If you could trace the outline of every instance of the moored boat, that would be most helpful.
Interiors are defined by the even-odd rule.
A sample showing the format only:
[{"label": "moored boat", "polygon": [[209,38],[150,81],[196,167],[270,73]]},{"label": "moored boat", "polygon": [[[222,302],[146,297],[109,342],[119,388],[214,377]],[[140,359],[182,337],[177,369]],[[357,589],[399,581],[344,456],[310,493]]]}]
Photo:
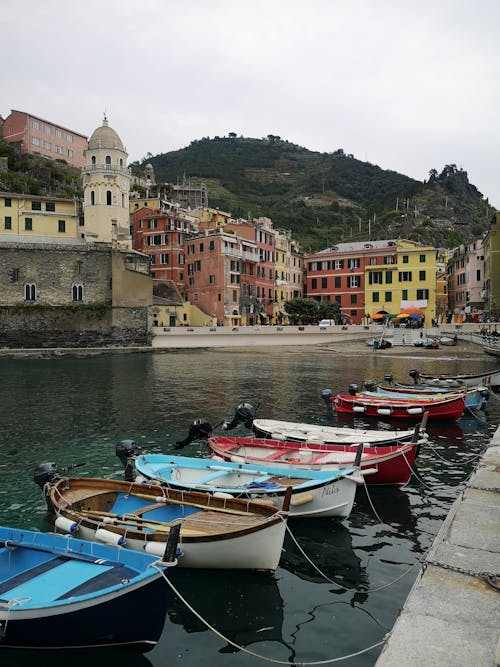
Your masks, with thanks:
[{"label": "moored boat", "polygon": [[488,387],[481,387],[466,389],[459,392],[456,390],[447,390],[443,388],[406,385],[393,384],[388,386],[380,385],[376,385],[370,381],[363,384],[365,389],[357,395],[391,398],[413,399],[418,401],[432,399],[439,396],[448,397],[459,394],[463,394],[465,398],[465,407],[471,409],[479,410],[484,408],[490,393]]},{"label": "moored boat", "polygon": [[51,464],[42,464],[35,473],[36,482],[44,489],[56,528],[62,531],[70,531],[76,526],[79,536],[86,539],[121,545],[131,549],[159,555],[163,553],[167,539],[174,526],[180,525],[179,546],[181,550],[178,566],[189,568],[249,569],[274,571],[278,565],[286,529],[289,495],[285,498],[282,511],[272,507],[234,498],[223,498],[199,492],[181,491],[156,484],[143,484],[111,479],[59,477],[56,467],[50,469]]},{"label": "moored boat", "polygon": [[447,386],[447,382],[455,382],[468,387],[473,387],[479,385],[485,385],[492,388],[495,392],[500,386],[500,368],[495,370],[473,374],[443,374],[435,375],[423,373],[418,373],[419,380],[425,383],[441,384],[441,386]]},{"label": "moored boat", "polygon": [[144,652],[153,649],[162,632],[167,609],[168,593],[163,576],[165,566],[176,564],[163,562],[155,556],[82,540],[70,536],[4,527],[0,527],[0,648],[45,649],[61,649],[112,646]]},{"label": "moored boat", "polygon": [[[362,482],[358,467],[324,470],[311,470],[275,468],[271,465],[245,464],[190,457],[172,456],[161,454],[144,454],[136,452],[132,454],[134,466],[138,474],[148,481],[156,480],[178,490],[194,490],[208,493],[229,494],[233,497],[254,500],[264,500],[282,508],[287,489],[291,489],[289,517],[330,517],[347,518],[352,510],[357,484]],[[128,458],[127,467],[131,464]]]},{"label": "moored boat", "polygon": [[430,420],[457,420],[462,416],[465,409],[465,398],[463,394],[456,394],[449,397],[432,397],[421,400],[410,398],[390,398],[345,394],[339,394],[331,398],[335,412],[356,415],[362,414],[367,417],[372,417],[411,420],[419,420],[426,411]]},{"label": "moored boat", "polygon": [[[208,443],[214,454],[224,460],[252,464],[257,463],[283,467],[327,470],[333,468],[351,467],[355,459],[358,447],[350,445],[328,445],[311,442],[291,442],[269,439],[227,436],[213,436],[209,438]],[[360,460],[361,472],[367,485],[405,486],[409,480],[418,449],[418,445],[414,443],[405,443],[400,445],[373,446],[364,448]]]}]

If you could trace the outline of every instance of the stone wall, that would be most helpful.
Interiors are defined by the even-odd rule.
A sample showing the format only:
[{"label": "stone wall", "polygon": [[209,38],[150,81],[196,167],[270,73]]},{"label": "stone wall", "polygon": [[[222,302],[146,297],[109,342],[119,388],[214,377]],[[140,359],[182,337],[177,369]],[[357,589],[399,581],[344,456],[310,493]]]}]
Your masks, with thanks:
[{"label": "stone wall", "polygon": [[[137,262],[130,262],[130,253],[113,250],[110,246],[99,247],[1,244],[0,249],[0,346],[10,348],[141,346],[150,344],[147,297],[138,302],[134,294],[134,281],[138,282],[140,294],[144,294],[148,277],[133,268]],[[121,282],[126,275],[125,285],[131,293],[129,306],[122,293],[119,305],[113,303],[113,281]],[[36,286],[36,300],[26,300],[25,288],[27,283]],[[73,288],[75,284],[83,286],[83,301],[73,301]]]}]

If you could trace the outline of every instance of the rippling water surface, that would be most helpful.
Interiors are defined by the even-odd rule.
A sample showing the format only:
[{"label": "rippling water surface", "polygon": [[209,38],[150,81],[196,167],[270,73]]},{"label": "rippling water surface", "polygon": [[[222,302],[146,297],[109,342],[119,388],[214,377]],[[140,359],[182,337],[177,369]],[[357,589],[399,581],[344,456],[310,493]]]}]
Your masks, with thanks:
[{"label": "rippling water surface", "polygon": [[[480,372],[493,369],[496,360],[471,353],[457,357],[452,348],[431,360],[423,351],[402,356],[383,354],[352,355],[311,346],[304,348],[266,348],[250,350],[185,350],[153,355],[142,354],[78,359],[0,361],[2,445],[0,464],[0,524],[46,530],[44,501],[32,480],[35,465],[50,460],[62,466],[85,461],[78,474],[121,478],[121,466],[113,451],[118,440],[131,437],[151,452],[172,452],[171,443],[185,436],[191,420],[204,417],[214,424],[231,417],[238,402],[248,401],[257,406],[260,417],[329,424],[339,419],[328,415],[319,395],[323,388],[344,392],[350,383],[379,378],[389,372],[405,382],[412,367],[434,372]],[[429,423],[430,445],[421,451],[411,483],[404,489],[359,489],[351,518],[341,524],[330,519],[292,520],[280,566],[275,574],[181,570],[172,572],[171,579],[185,601],[232,643],[275,661],[303,663],[326,660],[358,652],[380,641],[391,628],[419,571],[418,563],[430,545],[452,503],[500,420],[500,397],[492,396],[483,422],[470,418],[454,423]],[[212,632],[187,608],[186,603],[167,590],[170,600],[165,630],[157,647],[144,657],[110,651],[70,656],[72,667],[90,663],[124,665],[241,667],[266,663],[240,650]],[[6,657],[3,665],[31,665],[44,659],[42,652]],[[353,657],[348,664],[355,667],[375,664],[380,648]],[[64,652],[45,657],[51,665],[66,664],[69,656]],[[355,425],[390,428],[389,423],[358,420]],[[194,443],[182,452],[187,455],[200,454]],[[353,420],[342,418],[342,424],[351,425]]]}]

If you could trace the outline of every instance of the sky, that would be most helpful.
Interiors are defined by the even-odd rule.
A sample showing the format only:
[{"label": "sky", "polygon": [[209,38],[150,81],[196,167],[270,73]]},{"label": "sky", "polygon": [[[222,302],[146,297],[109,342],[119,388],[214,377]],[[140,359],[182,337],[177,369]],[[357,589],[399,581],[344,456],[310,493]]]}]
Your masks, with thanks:
[{"label": "sky", "polygon": [[2,51],[4,55],[1,77],[0,114],[5,118],[12,109],[24,111],[88,136],[102,123],[104,112],[126,146],[130,162],[188,146],[192,140],[235,133],[240,136],[261,138],[273,134],[311,150],[329,153],[341,148],[361,160],[425,181],[431,171],[452,163],[468,172],[469,179],[494,206],[500,209],[500,39],[500,2],[496,0],[225,0],[85,0],[16,0],[2,5]]}]

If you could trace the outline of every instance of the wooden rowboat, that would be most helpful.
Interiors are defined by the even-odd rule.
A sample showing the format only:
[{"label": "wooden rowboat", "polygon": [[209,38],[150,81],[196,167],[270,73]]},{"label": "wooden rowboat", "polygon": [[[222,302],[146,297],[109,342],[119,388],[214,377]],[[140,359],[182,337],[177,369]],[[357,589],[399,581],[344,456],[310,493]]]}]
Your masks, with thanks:
[{"label": "wooden rowboat", "polygon": [[339,394],[331,399],[335,411],[339,413],[358,415],[362,414],[367,417],[389,418],[394,419],[417,420],[422,418],[423,414],[427,411],[429,420],[457,420],[461,418],[465,409],[465,398],[463,394],[457,394],[447,397],[439,397],[422,400],[389,398],[344,394]]},{"label": "wooden rowboat", "polygon": [[274,571],[278,565],[286,529],[289,495],[285,499],[282,512],[270,506],[233,498],[221,498],[203,493],[181,491],[153,484],[141,484],[109,479],[69,477],[44,484],[49,508],[53,510],[52,517],[58,530],[71,531],[76,526],[78,536],[86,539],[121,545],[132,549],[160,555],[164,552],[166,542],[173,527],[180,524],[179,546],[181,551],[179,566],[189,568],[249,569]]},{"label": "wooden rowboat", "polygon": [[264,500],[278,507],[282,506],[288,487],[291,491],[289,517],[330,517],[347,518],[352,510],[357,484],[362,482],[358,466],[342,469],[331,469],[327,471],[276,468],[271,465],[244,464],[206,459],[158,454],[140,454],[134,457],[135,468],[139,474],[148,481],[154,479],[175,489],[194,490],[208,493],[229,494],[233,497],[255,500]]},{"label": "wooden rowboat", "polygon": [[81,648],[112,646],[146,652],[154,647],[162,632],[167,609],[168,593],[161,574],[166,565],[154,556],[55,534],[0,527],[0,648],[46,649]]},{"label": "wooden rowboat", "polygon": [[[267,465],[271,464],[275,467],[314,469],[325,470],[352,466],[357,452],[357,446],[328,445],[310,442],[291,442],[269,439],[226,436],[213,436],[207,441],[214,455],[224,460],[242,463]],[[408,483],[419,446],[413,442],[399,445],[373,446],[364,448],[361,457],[360,466],[366,485],[385,485],[401,487]]]}]

